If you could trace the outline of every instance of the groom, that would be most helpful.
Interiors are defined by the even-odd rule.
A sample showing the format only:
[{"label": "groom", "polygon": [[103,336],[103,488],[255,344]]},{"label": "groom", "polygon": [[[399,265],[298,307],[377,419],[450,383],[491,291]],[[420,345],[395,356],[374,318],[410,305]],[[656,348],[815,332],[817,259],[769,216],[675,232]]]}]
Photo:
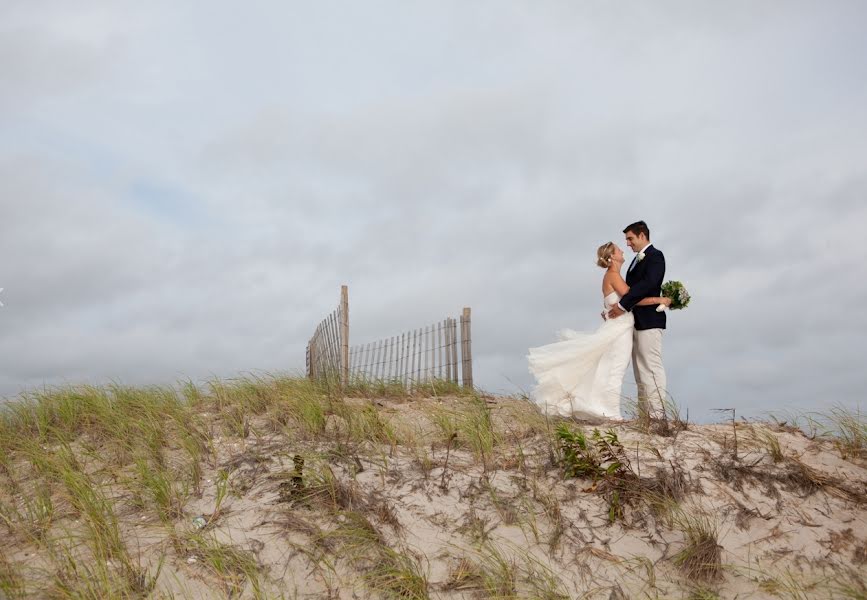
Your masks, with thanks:
[{"label": "groom", "polygon": [[634,316],[634,326],[632,360],[635,378],[638,390],[638,410],[657,418],[663,416],[663,401],[666,391],[666,377],[662,359],[662,343],[663,331],[666,327],[666,312],[656,312],[656,306],[635,306],[638,301],[649,296],[660,296],[665,272],[665,261],[663,253],[651,245],[649,229],[644,221],[639,221],[626,227],[623,231],[627,244],[636,254],[627,272],[626,282],[631,289],[609,313],[609,318],[616,318],[630,310]]}]

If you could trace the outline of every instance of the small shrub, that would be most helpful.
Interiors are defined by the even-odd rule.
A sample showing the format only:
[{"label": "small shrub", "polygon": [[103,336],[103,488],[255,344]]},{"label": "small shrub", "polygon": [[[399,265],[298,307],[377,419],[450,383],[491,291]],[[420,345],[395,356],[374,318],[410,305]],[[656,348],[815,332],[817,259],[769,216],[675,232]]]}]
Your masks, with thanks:
[{"label": "small shrub", "polygon": [[624,450],[614,430],[609,430],[603,434],[595,428],[589,439],[582,430],[571,430],[566,424],[561,424],[556,431],[556,435],[561,455],[561,463],[567,477],[588,477],[596,480],[607,476],[620,475],[630,470],[629,463]]}]

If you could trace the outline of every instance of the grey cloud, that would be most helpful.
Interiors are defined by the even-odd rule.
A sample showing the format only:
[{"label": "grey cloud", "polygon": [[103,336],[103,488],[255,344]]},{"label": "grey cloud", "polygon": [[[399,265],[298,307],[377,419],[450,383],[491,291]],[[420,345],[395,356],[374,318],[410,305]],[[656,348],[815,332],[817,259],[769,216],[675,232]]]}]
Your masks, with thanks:
[{"label": "grey cloud", "polygon": [[[519,2],[351,7],[334,19],[334,5],[255,5],[240,13],[219,3],[200,16],[157,3],[125,12],[101,3],[85,4],[77,21],[64,4],[15,4],[2,59],[18,79],[0,79],[10,110],[0,118],[1,287],[0,394],[47,382],[119,380],[149,382],[302,367],[306,340],[319,320],[336,306],[340,283],[350,284],[353,343],[370,341],[473,308],[477,383],[490,390],[510,392],[530,388],[526,348],[550,341],[558,328],[592,329],[599,324],[599,269],[592,264],[596,246],[610,239],[621,243],[623,225],[644,217],[668,260],[669,276],[685,281],[696,299],[688,311],[671,315],[665,354],[673,393],[698,418],[713,418],[710,408],[732,404],[757,412],[783,406],[816,408],[833,399],[852,404],[862,396],[864,378],[856,363],[864,316],[844,308],[867,300],[867,288],[856,276],[866,258],[856,226],[865,221],[865,88],[860,4],[728,7],[707,3],[622,8],[588,3],[551,3],[543,10]],[[149,207],[133,196],[136,184],[165,196],[164,205]],[[14,32],[37,31],[32,40]]]}]

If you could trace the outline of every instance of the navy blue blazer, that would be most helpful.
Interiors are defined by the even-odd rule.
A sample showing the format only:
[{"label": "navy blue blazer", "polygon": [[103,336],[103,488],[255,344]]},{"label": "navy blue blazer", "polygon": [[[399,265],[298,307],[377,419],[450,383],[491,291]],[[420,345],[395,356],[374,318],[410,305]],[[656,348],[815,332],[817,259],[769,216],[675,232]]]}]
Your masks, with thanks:
[{"label": "navy blue blazer", "polygon": [[661,286],[663,282],[665,273],[665,259],[663,253],[651,244],[645,252],[645,258],[636,264],[632,270],[627,272],[625,280],[630,289],[628,293],[620,299],[620,305],[627,311],[631,311],[634,316],[636,330],[659,329],[666,329],[666,312],[656,312],[657,305],[643,306],[635,306],[638,301],[649,296],[661,296]]}]

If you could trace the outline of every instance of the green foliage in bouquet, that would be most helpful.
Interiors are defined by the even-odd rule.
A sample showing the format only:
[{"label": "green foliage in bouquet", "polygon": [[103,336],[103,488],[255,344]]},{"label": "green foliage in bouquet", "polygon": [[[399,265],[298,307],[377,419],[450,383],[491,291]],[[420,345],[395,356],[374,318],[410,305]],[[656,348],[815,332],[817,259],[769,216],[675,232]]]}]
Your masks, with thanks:
[{"label": "green foliage in bouquet", "polygon": [[662,296],[671,299],[672,301],[670,309],[675,310],[685,308],[689,304],[691,297],[684,285],[678,281],[668,281],[663,284],[661,288]]}]

